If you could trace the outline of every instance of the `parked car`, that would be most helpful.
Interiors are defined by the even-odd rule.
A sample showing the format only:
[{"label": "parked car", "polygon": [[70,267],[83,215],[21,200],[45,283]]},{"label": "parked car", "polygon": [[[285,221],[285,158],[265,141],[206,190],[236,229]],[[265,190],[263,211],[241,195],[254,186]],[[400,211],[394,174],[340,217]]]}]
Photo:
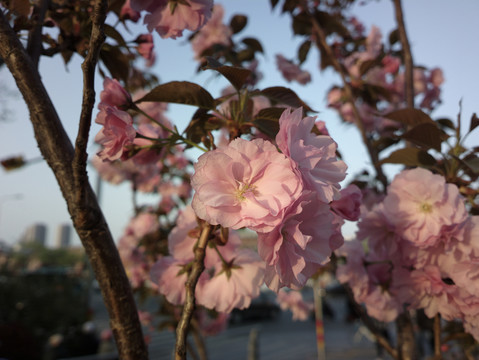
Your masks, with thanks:
[{"label": "parked car", "polygon": [[239,323],[245,321],[249,321],[265,319],[276,319],[279,315],[281,311],[280,307],[276,301],[276,294],[268,288],[262,288],[258,297],[252,299],[251,303],[249,307],[245,309],[234,309],[230,316],[230,323]]}]

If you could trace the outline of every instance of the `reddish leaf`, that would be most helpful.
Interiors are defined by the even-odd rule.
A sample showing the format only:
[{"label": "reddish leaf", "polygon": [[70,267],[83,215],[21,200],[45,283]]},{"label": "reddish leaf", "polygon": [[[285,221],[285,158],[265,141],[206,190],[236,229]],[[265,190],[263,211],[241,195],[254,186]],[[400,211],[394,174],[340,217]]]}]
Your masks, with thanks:
[{"label": "reddish leaf", "polygon": [[439,129],[435,123],[423,123],[416,126],[405,133],[401,137],[404,139],[427,149],[432,148],[439,152],[441,151],[441,143],[449,137],[446,133]]},{"label": "reddish leaf", "polygon": [[10,4],[10,9],[20,16],[28,17],[30,13],[30,9],[31,5],[29,0],[12,0]]},{"label": "reddish leaf", "polygon": [[0,162],[3,168],[7,171],[9,171],[17,169],[22,167],[27,164],[26,163],[23,157],[24,156],[16,156],[18,157],[13,157],[1,160]]},{"label": "reddish leaf", "polygon": [[406,125],[411,126],[417,125],[423,123],[435,123],[427,114],[420,110],[409,108],[394,111],[383,116]]},{"label": "reddish leaf", "polygon": [[250,75],[251,75],[251,71],[240,67],[235,67],[223,65],[212,57],[207,57],[207,64],[202,68],[203,70],[207,69],[211,69],[216,71],[223,75],[237,90],[241,89]]},{"label": "reddish leaf", "polygon": [[275,103],[288,105],[294,108],[302,107],[307,112],[316,112],[300,99],[296,93],[290,89],[285,87],[281,87],[277,86],[278,87],[270,87],[262,90],[258,93],[268,98]]},{"label": "reddish leaf", "polygon": [[215,101],[209,92],[200,86],[194,83],[183,81],[174,81],[157,86],[147,94],[134,103],[147,102],[159,102],[176,103],[197,106],[201,108],[211,109],[215,109]]},{"label": "reddish leaf", "polygon": [[478,125],[479,127],[479,119],[476,114],[477,113],[473,113],[472,117],[471,118],[469,132],[470,132],[476,128]]},{"label": "reddish leaf", "polygon": [[256,52],[264,53],[264,51],[262,46],[260,42],[256,39],[254,38],[248,37],[243,39],[242,38],[242,43],[243,43],[250,49],[255,53]]},{"label": "reddish leaf", "polygon": [[230,22],[230,27],[232,30],[233,34],[235,34],[243,30],[246,25],[248,20],[246,16],[242,15],[234,15]]},{"label": "reddish leaf", "polygon": [[435,165],[437,160],[433,157],[424,150],[416,148],[405,148],[397,150],[392,153],[386,158],[379,161],[379,164],[389,163],[396,164],[403,164],[407,166],[423,166],[427,167]]},{"label": "reddish leaf", "polygon": [[274,139],[279,130],[279,119],[285,108],[279,108],[271,107],[260,110],[254,118],[253,122],[256,127],[262,132],[267,135],[272,139]]},{"label": "reddish leaf", "polygon": [[298,50],[298,54],[299,64],[301,65],[306,59],[311,48],[311,44],[312,44],[310,40],[307,40],[303,42]]}]

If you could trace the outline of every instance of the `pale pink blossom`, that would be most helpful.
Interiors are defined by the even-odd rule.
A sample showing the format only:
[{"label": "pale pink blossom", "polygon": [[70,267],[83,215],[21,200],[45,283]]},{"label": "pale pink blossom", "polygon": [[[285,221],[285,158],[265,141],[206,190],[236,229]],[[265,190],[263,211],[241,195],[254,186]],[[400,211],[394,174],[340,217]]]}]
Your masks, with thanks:
[{"label": "pale pink blossom", "polygon": [[216,272],[204,285],[198,293],[197,299],[197,303],[215,311],[230,313],[234,308],[243,309],[249,307],[251,300],[259,295],[260,291],[260,287],[263,282],[264,276],[264,264],[256,253],[248,249],[241,249],[234,251],[227,251],[221,246],[219,250],[227,263],[216,266]]},{"label": "pale pink blossom", "polygon": [[366,50],[368,54],[370,54],[371,58],[373,58],[377,57],[382,49],[382,36],[381,32],[379,28],[375,26],[372,26],[370,32],[367,37],[366,40]]},{"label": "pale pink blossom", "polygon": [[391,74],[395,74],[399,71],[400,63],[401,65],[400,59],[394,56],[388,55],[387,55],[382,59],[381,64],[383,65],[384,69],[385,72]]},{"label": "pale pink blossom", "polygon": [[288,60],[278,53],[276,56],[276,63],[279,70],[283,76],[288,82],[295,81],[303,85],[308,84],[311,80],[311,76],[309,72],[304,70],[301,70],[299,66]]},{"label": "pale pink blossom", "polygon": [[458,305],[458,301],[461,302],[460,292],[460,288],[453,284],[450,284],[443,280],[449,276],[442,273],[439,267],[430,265],[420,270],[413,270],[411,274],[411,278],[409,282],[410,292],[411,297],[408,302],[410,303],[412,308],[419,309],[423,309],[429,318],[433,318],[436,314],[440,313],[443,318],[447,320],[451,320],[462,317]]},{"label": "pale pink blossom", "polygon": [[331,137],[322,135],[316,136],[310,132],[313,127],[315,122],[315,117],[302,117],[302,107],[292,111],[289,107],[282,114],[279,120],[280,129],[276,137],[276,142],[281,151],[295,162],[298,169],[301,173],[304,183],[306,189],[315,191],[320,200],[327,203],[339,197],[340,182],[345,178],[347,166],[343,161],[337,159],[336,153],[337,145]]},{"label": "pale pink blossom", "polygon": [[163,6],[164,1],[159,2],[159,6],[145,16],[144,20],[149,32],[156,30],[162,38],[171,38],[175,39],[183,35],[183,30],[197,31],[204,26],[211,16],[213,5],[213,0],[186,0],[187,4],[180,2],[170,2]]},{"label": "pale pink blossom", "polygon": [[96,118],[95,122],[103,126],[95,138],[96,142],[104,147],[97,155],[104,161],[108,160],[113,161],[119,159],[122,155],[125,149],[125,147],[132,144],[136,136],[136,132],[133,126],[133,120],[128,113],[111,106],[104,106],[101,109]]},{"label": "pale pink blossom", "polygon": [[427,170],[420,168],[404,170],[397,175],[388,188],[388,194],[384,201],[384,208],[388,217],[393,223],[398,233],[407,240],[419,247],[426,247],[434,245],[440,240],[444,233],[449,231],[452,227],[460,225],[467,219],[467,212],[465,208],[464,201],[456,186],[452,184],[446,184],[444,177],[434,174]]},{"label": "pale pink blossom", "polygon": [[136,22],[140,19],[141,15],[138,11],[132,9],[131,7],[130,0],[126,0],[120,11],[120,19],[123,20],[130,20],[134,22]]},{"label": "pale pink blossom", "polygon": [[99,106],[100,110],[105,106],[110,106],[119,108],[123,106],[128,106],[132,101],[131,95],[128,93],[116,79],[112,79],[105,77],[103,84],[103,89],[100,94],[100,101]]},{"label": "pale pink blossom", "polygon": [[207,49],[216,44],[228,46],[231,42],[230,38],[232,34],[231,28],[223,23],[224,7],[216,3],[213,8],[211,19],[200,30],[193,38],[191,42],[196,59],[201,59],[201,54]]},{"label": "pale pink blossom", "polygon": [[154,57],[153,48],[154,48],[153,37],[151,34],[140,34],[134,41],[138,44],[137,49],[138,53],[146,60],[148,61],[152,61]]},{"label": "pale pink blossom", "polygon": [[261,139],[256,139],[249,141],[237,138],[226,147],[210,151],[200,156],[195,166],[195,172],[191,180],[192,187],[196,192],[193,199],[192,205],[197,216],[211,224],[236,229],[247,227],[259,231],[269,231],[281,222],[284,212],[301,194],[303,189],[301,179],[290,159],[279,153],[274,145]]},{"label": "pale pink blossom", "polygon": [[277,295],[277,300],[282,310],[290,310],[292,313],[292,320],[306,321],[309,317],[314,307],[313,303],[305,301],[299,291],[290,291],[280,290]]},{"label": "pale pink blossom", "polygon": [[444,81],[444,76],[442,70],[439,68],[434,68],[430,70],[429,80],[431,84],[435,87],[439,87]]},{"label": "pale pink blossom", "polygon": [[200,308],[195,311],[195,316],[197,317],[200,328],[203,335],[208,336],[213,336],[224,331],[228,328],[228,321],[230,317],[229,313],[224,313],[213,312],[203,308]]},{"label": "pale pink blossom", "polygon": [[330,205],[333,211],[344,219],[352,221],[358,221],[360,213],[360,208],[362,197],[362,192],[356,185],[352,184],[340,191],[340,196],[341,196],[338,200],[334,200]]},{"label": "pale pink blossom", "polygon": [[98,155],[94,155],[92,159],[92,164],[100,175],[102,179],[112,184],[119,184],[126,180],[126,174],[122,171],[121,166],[118,162],[104,162]]},{"label": "pale pink blossom", "polygon": [[278,292],[279,288],[286,286],[296,290],[303,287],[308,279],[328,261],[332,251],[336,250],[343,242],[336,243],[334,236],[335,232],[334,218],[327,204],[316,201],[313,194],[309,194],[288,210],[284,217],[283,222],[271,231],[258,233],[258,251],[261,257],[266,263],[266,269],[265,282],[271,290]]}]

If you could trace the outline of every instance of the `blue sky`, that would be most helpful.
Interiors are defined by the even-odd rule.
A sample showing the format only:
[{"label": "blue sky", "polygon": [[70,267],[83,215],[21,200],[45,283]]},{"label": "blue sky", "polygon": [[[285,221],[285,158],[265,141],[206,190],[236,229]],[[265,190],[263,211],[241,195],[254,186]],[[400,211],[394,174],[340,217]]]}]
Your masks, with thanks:
[{"label": "blue sky", "polygon": [[[479,71],[478,67],[479,51],[477,15],[479,11],[479,3],[475,0],[465,0],[458,2],[447,0],[417,0],[403,2],[405,17],[415,63],[429,67],[439,66],[443,69],[445,77],[442,94],[443,104],[433,113],[433,117],[447,117],[455,120],[462,99],[462,118],[467,121],[479,108]],[[241,36],[254,36],[260,39],[266,52],[260,63],[260,69],[264,75],[264,80],[257,85],[261,88],[271,86],[289,86],[301,96],[310,106],[319,111],[318,118],[325,121],[332,136],[337,142],[352,175],[368,165],[368,159],[356,129],[341,123],[336,114],[326,108],[326,92],[333,83],[339,83],[338,77],[330,71],[319,73],[317,52],[313,50],[304,66],[312,73],[313,82],[306,86],[291,84],[282,79],[275,67],[275,54],[280,53],[289,58],[294,58],[300,41],[291,35],[289,17],[280,15],[278,9],[272,14],[267,0],[230,0],[216,2],[223,4],[227,21],[236,13],[248,14],[249,22]],[[0,238],[10,243],[15,242],[29,225],[40,222],[49,226],[48,243],[52,246],[57,226],[69,221],[69,215],[53,175],[45,163],[37,163],[17,171],[7,172],[0,170]],[[66,69],[61,59],[42,58],[40,65],[42,77],[71,139],[75,138],[81,103],[81,83],[80,58],[76,56]],[[22,155],[28,159],[37,158],[40,154],[34,139],[26,108],[9,73],[3,68],[0,72],[0,96],[12,92],[0,104],[8,109],[9,119],[0,123],[0,159],[15,155]],[[228,84],[225,80],[214,78],[210,72],[197,73],[192,51],[185,39],[163,40],[154,33],[155,49],[158,61],[153,69],[163,82],[178,80],[192,81],[203,86],[215,96]],[[128,183],[118,186],[103,186],[102,206],[114,236],[118,239],[132,214],[131,195]],[[391,0],[369,1],[365,6],[356,6],[351,12],[369,28],[373,24],[379,27],[385,37],[394,27],[394,15]],[[172,105],[168,117],[181,129],[185,127],[194,110],[191,106]],[[468,144],[479,146],[479,130],[468,138]],[[142,196],[142,201],[156,203],[156,196]],[[19,200],[12,200],[9,195],[20,193],[24,196]],[[90,155],[98,150],[91,140],[89,149]],[[91,182],[95,184],[96,172],[90,167]],[[101,90],[101,80],[98,76],[96,85],[97,95]],[[91,139],[99,131],[96,125],[92,128]],[[391,175],[398,169],[388,165],[387,170]],[[353,227],[348,227],[347,234],[351,234]],[[146,28],[140,26],[141,31],[146,33]]]}]

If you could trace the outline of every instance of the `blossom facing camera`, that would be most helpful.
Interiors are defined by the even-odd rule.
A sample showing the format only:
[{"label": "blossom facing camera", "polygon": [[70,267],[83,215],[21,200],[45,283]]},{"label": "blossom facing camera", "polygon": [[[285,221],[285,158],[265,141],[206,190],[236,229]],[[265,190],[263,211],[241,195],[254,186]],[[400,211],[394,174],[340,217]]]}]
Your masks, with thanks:
[{"label": "blossom facing camera", "polygon": [[103,106],[111,106],[120,107],[129,105],[132,101],[130,94],[126,91],[116,79],[112,79],[105,77],[103,84],[103,89],[100,94],[100,102],[99,106],[100,110]]},{"label": "blossom facing camera", "polygon": [[301,195],[303,188],[301,178],[290,159],[278,152],[275,146],[270,142],[260,139],[249,141],[239,138],[233,141],[227,146],[202,154],[195,165],[195,171],[191,181],[195,193],[192,203],[193,208],[198,217],[211,224],[236,229],[247,227],[256,231],[269,231],[282,222],[285,210]]}]

